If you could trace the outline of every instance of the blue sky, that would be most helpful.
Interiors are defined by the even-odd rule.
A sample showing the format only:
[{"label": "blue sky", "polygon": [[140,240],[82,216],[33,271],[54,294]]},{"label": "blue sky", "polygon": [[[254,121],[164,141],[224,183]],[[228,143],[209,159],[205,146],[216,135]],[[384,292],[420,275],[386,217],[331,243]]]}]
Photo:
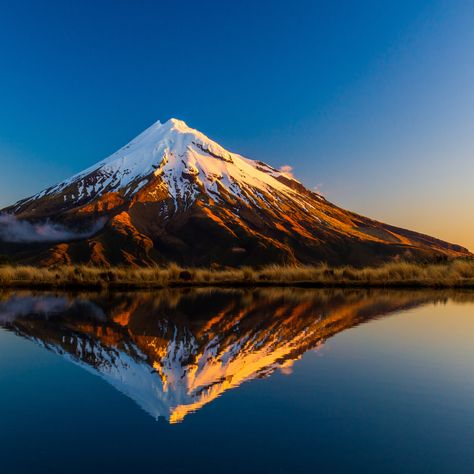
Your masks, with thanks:
[{"label": "blue sky", "polygon": [[181,118],[231,150],[278,166],[293,165],[295,175],[309,187],[318,187],[327,198],[347,208],[401,226],[408,227],[474,248],[474,159],[474,2],[430,0],[392,1],[184,1],[0,1],[0,206],[6,205],[73,174],[116,150],[157,119]]}]

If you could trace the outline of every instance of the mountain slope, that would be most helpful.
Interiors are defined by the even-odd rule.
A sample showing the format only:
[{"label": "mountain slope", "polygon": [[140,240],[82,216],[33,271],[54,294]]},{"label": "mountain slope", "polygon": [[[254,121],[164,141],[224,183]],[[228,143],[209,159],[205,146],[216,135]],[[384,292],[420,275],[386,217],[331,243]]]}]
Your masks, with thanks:
[{"label": "mountain slope", "polygon": [[[0,232],[3,239],[2,250],[20,260],[39,262],[45,264],[79,262],[99,264],[149,264],[173,261],[189,265],[209,265],[214,263],[228,265],[275,263],[314,263],[325,261],[333,264],[346,263],[361,265],[398,257],[419,258],[466,255],[468,250],[424,235],[383,224],[339,208],[305,187],[291,176],[259,161],[254,161],[228,151],[198,131],[190,128],[182,121],[171,119],[163,124],[157,122],[114,154],[67,180],[3,210],[15,217],[15,223],[31,225],[31,243],[15,243],[15,232]],[[56,232],[49,238],[46,222],[54,223]],[[62,240],[56,226],[67,230]],[[90,234],[84,234],[84,229],[91,229]],[[40,226],[41,236],[36,235]]]}]

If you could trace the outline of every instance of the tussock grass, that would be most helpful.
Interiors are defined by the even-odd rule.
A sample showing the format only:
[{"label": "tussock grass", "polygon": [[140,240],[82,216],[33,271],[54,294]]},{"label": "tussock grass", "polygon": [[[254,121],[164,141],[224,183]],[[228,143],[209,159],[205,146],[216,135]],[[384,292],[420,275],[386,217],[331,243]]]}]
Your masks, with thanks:
[{"label": "tussock grass", "polygon": [[322,287],[329,286],[428,287],[474,287],[474,259],[459,259],[437,264],[421,264],[406,262],[393,262],[375,267],[356,268],[350,267],[330,267],[324,264],[313,266],[287,266],[271,265],[257,269],[249,267],[223,269],[195,268],[184,268],[174,264],[163,267],[149,267],[143,268],[123,267],[103,268],[87,266],[64,266],[52,267],[14,266],[10,265],[0,266],[0,287],[75,288],[156,288],[178,286],[306,286]]}]

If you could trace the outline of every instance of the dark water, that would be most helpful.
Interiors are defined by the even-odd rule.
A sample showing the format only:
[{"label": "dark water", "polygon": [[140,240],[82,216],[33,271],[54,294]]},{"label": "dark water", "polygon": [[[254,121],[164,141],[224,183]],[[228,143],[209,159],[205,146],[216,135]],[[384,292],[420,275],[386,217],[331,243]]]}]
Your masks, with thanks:
[{"label": "dark water", "polygon": [[204,290],[112,295],[24,293],[0,293],[0,448],[2,473],[335,473],[474,473],[474,296],[469,293],[266,289],[252,291]]}]

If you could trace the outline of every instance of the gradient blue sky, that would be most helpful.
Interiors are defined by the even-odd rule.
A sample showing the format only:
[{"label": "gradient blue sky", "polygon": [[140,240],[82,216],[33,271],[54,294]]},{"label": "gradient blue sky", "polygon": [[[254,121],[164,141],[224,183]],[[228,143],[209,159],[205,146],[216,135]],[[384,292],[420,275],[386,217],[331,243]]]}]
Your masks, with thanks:
[{"label": "gradient blue sky", "polygon": [[6,205],[73,174],[116,150],[157,119],[181,118],[231,150],[278,166],[290,164],[300,181],[323,192],[328,199],[347,208],[393,224],[408,227],[474,248],[474,2],[453,0],[285,1],[48,1],[0,1],[0,206]]}]

